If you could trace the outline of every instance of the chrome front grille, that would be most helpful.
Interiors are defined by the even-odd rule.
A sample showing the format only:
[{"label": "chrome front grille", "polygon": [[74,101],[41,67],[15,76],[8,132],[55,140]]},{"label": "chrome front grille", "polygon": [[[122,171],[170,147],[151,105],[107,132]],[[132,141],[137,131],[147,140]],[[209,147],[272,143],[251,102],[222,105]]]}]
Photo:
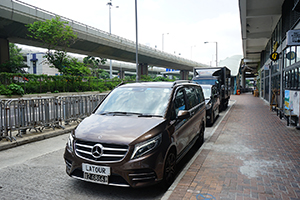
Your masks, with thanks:
[{"label": "chrome front grille", "polygon": [[128,146],[126,145],[113,144],[103,143],[90,142],[86,141],[76,140],[75,143],[75,152],[78,157],[88,160],[101,163],[102,162],[116,162],[120,161],[124,158],[128,151]]}]

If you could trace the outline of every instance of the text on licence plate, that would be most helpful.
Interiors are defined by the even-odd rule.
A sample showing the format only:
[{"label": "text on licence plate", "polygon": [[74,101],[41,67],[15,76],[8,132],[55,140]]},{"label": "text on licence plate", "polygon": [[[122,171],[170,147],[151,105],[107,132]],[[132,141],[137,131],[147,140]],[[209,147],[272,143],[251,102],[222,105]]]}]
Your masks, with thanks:
[{"label": "text on licence plate", "polygon": [[89,180],[103,184],[108,184],[108,176],[99,175],[95,174],[92,174],[84,172],[84,179]]},{"label": "text on licence plate", "polygon": [[84,163],[82,163],[82,171],[87,173],[99,175],[109,176],[111,172],[110,171],[110,167],[102,166],[92,165]]}]

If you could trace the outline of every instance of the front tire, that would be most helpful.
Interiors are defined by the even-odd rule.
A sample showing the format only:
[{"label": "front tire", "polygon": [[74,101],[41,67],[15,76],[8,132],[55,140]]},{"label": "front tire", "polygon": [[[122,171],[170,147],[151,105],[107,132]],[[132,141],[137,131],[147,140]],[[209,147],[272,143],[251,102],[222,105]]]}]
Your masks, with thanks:
[{"label": "front tire", "polygon": [[170,151],[167,156],[166,161],[165,159],[164,171],[164,175],[162,183],[162,186],[165,188],[167,188],[174,182],[176,173],[176,155],[174,151]]}]

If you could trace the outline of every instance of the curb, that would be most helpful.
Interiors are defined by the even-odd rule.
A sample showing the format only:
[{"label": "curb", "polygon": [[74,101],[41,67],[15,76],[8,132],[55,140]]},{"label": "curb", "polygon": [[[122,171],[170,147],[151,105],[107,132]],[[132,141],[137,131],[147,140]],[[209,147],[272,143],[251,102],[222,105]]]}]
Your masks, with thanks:
[{"label": "curb", "polygon": [[76,126],[77,125],[73,125],[71,126],[66,128],[62,130],[49,130],[41,133],[39,132],[35,132],[27,134],[24,134],[21,138],[17,138],[17,140],[15,141],[9,142],[11,141],[0,141],[0,151],[9,149],[15,147],[38,141],[39,141],[50,138],[60,135],[66,134],[71,132]]}]

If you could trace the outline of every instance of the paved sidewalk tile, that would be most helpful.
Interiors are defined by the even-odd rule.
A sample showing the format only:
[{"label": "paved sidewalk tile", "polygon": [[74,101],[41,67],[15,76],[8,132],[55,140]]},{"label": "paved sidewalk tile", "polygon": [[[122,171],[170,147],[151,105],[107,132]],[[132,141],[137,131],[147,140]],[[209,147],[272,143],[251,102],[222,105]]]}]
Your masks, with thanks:
[{"label": "paved sidewalk tile", "polygon": [[169,197],[170,200],[178,199],[197,200],[207,199],[238,200],[250,200],[254,199],[265,200],[293,200],[300,199],[300,131],[293,127],[286,127],[286,120],[280,120],[276,113],[269,110],[269,106],[260,98],[254,97],[250,94],[234,95],[230,98],[236,101],[211,138],[203,147],[202,151],[196,160],[195,160]]}]

